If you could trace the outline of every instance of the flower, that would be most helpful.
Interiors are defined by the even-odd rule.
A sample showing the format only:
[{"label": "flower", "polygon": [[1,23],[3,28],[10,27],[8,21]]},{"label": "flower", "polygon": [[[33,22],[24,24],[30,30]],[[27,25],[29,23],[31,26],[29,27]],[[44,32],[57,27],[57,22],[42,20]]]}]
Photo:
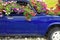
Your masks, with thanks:
[{"label": "flower", "polygon": [[9,3],[6,2],[1,4],[3,5],[4,6],[5,6]]},{"label": "flower", "polygon": [[17,12],[19,9],[20,8],[16,8]]},{"label": "flower", "polygon": [[18,12],[19,10],[19,8],[13,8],[14,13],[15,12]]},{"label": "flower", "polygon": [[42,2],[44,0],[38,0],[36,1]]},{"label": "flower", "polygon": [[11,1],[12,4],[14,1]]},{"label": "flower", "polygon": [[21,13],[25,11],[24,10],[21,9],[17,12]]},{"label": "flower", "polygon": [[11,4],[13,2],[9,1],[8,0],[8,4]]},{"label": "flower", "polygon": [[4,10],[2,11],[6,13],[6,10]]}]

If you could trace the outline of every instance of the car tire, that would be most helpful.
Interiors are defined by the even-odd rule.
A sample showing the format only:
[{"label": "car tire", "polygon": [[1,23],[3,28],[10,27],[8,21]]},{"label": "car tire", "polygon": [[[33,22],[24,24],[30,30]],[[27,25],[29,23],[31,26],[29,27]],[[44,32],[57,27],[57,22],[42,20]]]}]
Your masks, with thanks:
[{"label": "car tire", "polygon": [[56,27],[52,29],[48,32],[48,36],[47,40],[60,40],[60,27]]}]

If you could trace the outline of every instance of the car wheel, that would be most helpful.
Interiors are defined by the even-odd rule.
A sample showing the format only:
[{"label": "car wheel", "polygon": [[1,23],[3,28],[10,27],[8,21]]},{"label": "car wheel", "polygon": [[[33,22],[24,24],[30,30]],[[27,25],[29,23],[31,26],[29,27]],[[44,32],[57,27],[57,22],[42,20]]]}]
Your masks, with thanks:
[{"label": "car wheel", "polygon": [[51,29],[48,34],[48,40],[60,40],[60,28],[58,27],[54,27],[56,28]]}]

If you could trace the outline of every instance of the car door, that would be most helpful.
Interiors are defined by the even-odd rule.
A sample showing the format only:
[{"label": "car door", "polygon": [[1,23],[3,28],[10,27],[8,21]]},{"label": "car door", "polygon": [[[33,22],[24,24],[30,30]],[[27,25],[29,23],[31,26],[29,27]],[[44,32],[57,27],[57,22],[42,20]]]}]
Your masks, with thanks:
[{"label": "car door", "polygon": [[[27,21],[25,18],[25,16],[13,16],[11,17],[7,16],[5,17],[0,18],[0,32],[3,36],[4,33],[4,35],[9,34],[38,34],[39,21],[38,17],[40,16],[35,16],[31,18],[31,21]],[[30,6],[31,6],[31,5],[30,4]],[[32,7],[32,9],[33,9],[33,8]],[[35,10],[34,9],[34,11],[35,11]]]},{"label": "car door", "polygon": [[38,20],[38,16],[32,17],[31,21],[27,21],[25,18],[25,16],[15,16],[11,17],[5,17],[0,19],[0,33],[3,34],[37,34],[37,30],[38,24],[39,23]]}]

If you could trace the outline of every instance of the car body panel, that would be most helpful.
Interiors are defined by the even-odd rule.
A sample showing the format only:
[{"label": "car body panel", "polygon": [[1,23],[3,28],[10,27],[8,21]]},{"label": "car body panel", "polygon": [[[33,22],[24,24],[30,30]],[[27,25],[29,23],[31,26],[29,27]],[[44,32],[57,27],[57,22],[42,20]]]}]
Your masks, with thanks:
[{"label": "car body panel", "polygon": [[15,16],[13,17],[6,17],[0,18],[0,33],[1,35],[12,34],[30,34],[28,35],[33,34],[34,34],[42,36],[44,36],[48,30],[49,27],[54,24],[58,24],[59,23],[60,25],[60,16],[38,16],[32,17],[32,20],[31,21],[27,21],[24,16]]}]

